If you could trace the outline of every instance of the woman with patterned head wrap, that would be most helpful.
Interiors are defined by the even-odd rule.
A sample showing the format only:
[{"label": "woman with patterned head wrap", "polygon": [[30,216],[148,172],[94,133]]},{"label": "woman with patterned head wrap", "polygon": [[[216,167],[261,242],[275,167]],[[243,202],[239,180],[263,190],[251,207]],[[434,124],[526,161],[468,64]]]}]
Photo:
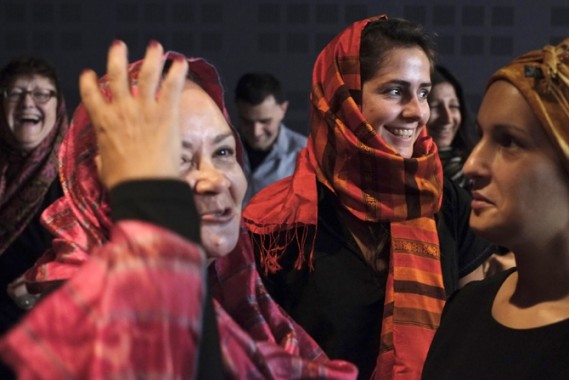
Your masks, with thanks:
[{"label": "woman with patterned head wrap", "polygon": [[269,292],[320,345],[330,357],[348,360],[357,364],[362,380],[374,374],[376,378],[418,378],[446,296],[458,287],[458,278],[467,276],[479,266],[489,254],[486,243],[478,240],[468,230],[468,194],[450,182],[444,182],[435,144],[424,128],[430,114],[427,99],[431,86],[431,73],[434,55],[431,40],[419,25],[403,20],[379,16],[355,22],[331,41],[320,54],[314,66],[311,98],[312,108],[311,131],[306,149],[301,151],[294,175],[271,186],[254,197],[244,212],[245,223],[252,235],[256,255]]},{"label": "woman with patterned head wrap", "polygon": [[[27,270],[49,246],[52,237],[40,222],[40,214],[50,204],[62,195],[62,189],[57,177],[57,152],[68,126],[65,104],[56,72],[46,61],[36,57],[20,57],[11,61],[0,70],[0,89],[1,93],[0,118],[0,334],[4,332],[22,316],[33,298],[18,290],[10,297],[6,288]],[[12,289],[18,288],[14,283]]]},{"label": "woman with patterned head wrap", "polygon": [[447,304],[424,369],[424,379],[564,379],[569,377],[569,214],[569,37],[561,43],[524,54],[496,72],[490,79],[476,120],[483,135],[465,165],[465,173],[473,182],[473,198],[470,224],[477,233],[512,250],[518,267],[466,287],[457,293]]},{"label": "woman with patterned head wrap", "polygon": [[70,132],[61,151],[62,178],[67,194],[46,215],[49,226],[59,233],[54,245],[52,262],[47,258],[38,267],[35,285],[71,278],[39,302],[17,328],[8,333],[0,343],[0,353],[22,378],[47,379],[124,379],[317,378],[350,379],[356,376],[356,367],[346,362],[329,360],[309,336],[268,297],[255,267],[252,251],[246,232],[240,229],[242,201],[246,190],[246,182],[241,166],[241,145],[227,118],[223,100],[223,93],[216,70],[201,58],[186,59],[173,53],[166,54],[168,73],[160,80],[164,58],[162,47],[156,42],[150,43],[144,60],[127,66],[127,45],[117,40],[109,50],[108,76],[99,82],[93,72],[85,71],[80,80],[83,103],[75,113]]}]

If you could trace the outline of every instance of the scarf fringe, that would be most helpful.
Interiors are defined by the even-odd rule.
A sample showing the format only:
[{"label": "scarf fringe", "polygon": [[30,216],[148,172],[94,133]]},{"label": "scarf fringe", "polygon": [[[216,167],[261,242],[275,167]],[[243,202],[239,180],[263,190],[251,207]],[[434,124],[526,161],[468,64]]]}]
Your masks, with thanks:
[{"label": "scarf fringe", "polygon": [[[283,225],[278,227],[271,226],[264,231],[258,231],[252,232],[252,242],[255,250],[259,255],[259,259],[265,275],[275,273],[283,268],[280,262],[282,257],[287,249],[291,244],[296,243],[298,255],[294,261],[294,268],[300,271],[307,260],[309,270],[314,270],[313,259],[317,228],[316,225],[299,225],[293,226],[287,225]],[[308,260],[305,259],[308,255]]]}]

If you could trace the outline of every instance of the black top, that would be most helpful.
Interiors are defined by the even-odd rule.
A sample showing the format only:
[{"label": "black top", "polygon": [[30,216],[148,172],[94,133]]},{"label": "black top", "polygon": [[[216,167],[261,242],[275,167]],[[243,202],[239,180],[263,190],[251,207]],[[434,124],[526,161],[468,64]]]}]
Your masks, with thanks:
[{"label": "black top", "polygon": [[[386,273],[381,274],[367,263],[353,238],[339,218],[337,203],[333,195],[326,187],[319,184],[318,225],[313,260],[314,270],[293,268],[298,254],[298,245],[290,244],[280,262],[283,268],[278,273],[263,276],[266,287],[275,300],[311,335],[332,359],[344,359],[357,365],[360,379],[369,379],[377,359],[385,293]],[[491,254],[493,246],[473,235],[468,226],[470,207],[469,195],[450,180],[445,180],[442,210],[437,219],[444,284],[448,295],[458,288],[458,279],[474,270]]]},{"label": "black top", "polygon": [[19,236],[12,242],[0,257],[0,334],[4,333],[12,326],[24,315],[26,311],[17,306],[7,292],[7,286],[35,264],[36,260],[51,246],[52,235],[40,224],[40,215],[49,205],[63,195],[59,179],[55,179],[45,195],[42,203],[36,214]]},{"label": "black top", "polygon": [[444,309],[440,326],[434,337],[423,371],[423,379],[498,379],[505,380],[514,379],[519,380],[528,379],[569,379],[569,319],[543,327],[524,329],[514,329],[503,326],[492,317],[491,309],[497,292],[506,279],[516,269],[512,269],[498,274],[486,280],[470,283],[451,297]]}]

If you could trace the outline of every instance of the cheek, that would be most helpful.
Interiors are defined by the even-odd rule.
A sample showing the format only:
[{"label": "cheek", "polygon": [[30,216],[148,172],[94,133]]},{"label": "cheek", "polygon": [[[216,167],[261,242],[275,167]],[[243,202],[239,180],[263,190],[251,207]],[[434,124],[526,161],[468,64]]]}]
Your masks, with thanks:
[{"label": "cheek", "polygon": [[232,191],[231,191],[233,199],[234,199],[236,207],[240,208],[242,204],[247,188],[248,184],[244,174],[240,166],[237,166],[234,170],[227,175],[232,185],[231,184]]},{"label": "cheek", "polygon": [[421,106],[422,120],[422,124],[427,124],[427,123],[429,120],[431,112],[428,104],[426,101],[421,104]]},{"label": "cheek", "polygon": [[50,126],[54,125],[57,117],[57,103],[54,104],[49,106],[43,109],[45,120],[46,125]]}]

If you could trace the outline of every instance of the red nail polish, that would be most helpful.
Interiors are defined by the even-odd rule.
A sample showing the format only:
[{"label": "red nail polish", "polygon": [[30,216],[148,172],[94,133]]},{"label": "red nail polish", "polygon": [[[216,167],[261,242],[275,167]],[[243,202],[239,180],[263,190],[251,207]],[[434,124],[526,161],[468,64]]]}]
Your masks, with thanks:
[{"label": "red nail polish", "polygon": [[149,43],[148,46],[149,47],[155,48],[159,46],[159,42],[153,39],[152,41],[151,39]]},{"label": "red nail polish", "polygon": [[123,42],[121,40],[117,39],[113,40],[113,41],[111,45],[113,46],[117,46],[121,44],[123,44]]}]

